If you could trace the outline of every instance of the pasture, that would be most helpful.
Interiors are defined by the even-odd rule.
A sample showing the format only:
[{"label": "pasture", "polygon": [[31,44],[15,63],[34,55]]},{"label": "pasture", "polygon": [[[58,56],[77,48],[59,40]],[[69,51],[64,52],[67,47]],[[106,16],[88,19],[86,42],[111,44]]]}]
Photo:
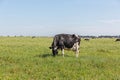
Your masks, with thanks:
[{"label": "pasture", "polygon": [[52,53],[48,46],[50,46],[52,42],[52,38],[33,38],[33,39],[30,37],[0,37],[0,80],[120,80],[120,42],[115,42],[115,39],[104,39],[106,38],[100,39],[92,39],[89,41],[84,41],[82,38],[80,49],[80,53],[78,58],[76,58],[74,52],[70,51],[65,51],[65,57],[63,58],[60,50],[58,56],[54,57],[53,58]]}]

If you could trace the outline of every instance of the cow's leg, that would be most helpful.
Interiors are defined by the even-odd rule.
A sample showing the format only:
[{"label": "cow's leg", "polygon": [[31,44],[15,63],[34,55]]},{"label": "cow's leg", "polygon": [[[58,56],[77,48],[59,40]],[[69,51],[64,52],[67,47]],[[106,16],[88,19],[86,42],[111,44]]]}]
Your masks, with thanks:
[{"label": "cow's leg", "polygon": [[64,44],[62,40],[60,41],[59,42],[59,48],[61,49],[63,57],[64,57]]},{"label": "cow's leg", "polygon": [[64,49],[62,49],[62,54],[64,58]]},{"label": "cow's leg", "polygon": [[76,50],[76,56],[77,58],[79,54],[79,50]]},{"label": "cow's leg", "polygon": [[78,57],[79,53],[79,46],[77,42],[76,49],[76,57]]}]

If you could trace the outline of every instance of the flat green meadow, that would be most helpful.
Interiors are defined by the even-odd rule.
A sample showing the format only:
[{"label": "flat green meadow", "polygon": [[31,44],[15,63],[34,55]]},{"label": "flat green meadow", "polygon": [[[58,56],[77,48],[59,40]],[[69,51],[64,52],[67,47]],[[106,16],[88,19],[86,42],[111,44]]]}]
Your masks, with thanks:
[{"label": "flat green meadow", "polygon": [[80,53],[78,58],[76,58],[74,52],[72,51],[65,51],[65,57],[63,58],[60,50],[59,53],[56,57],[52,57],[52,53],[48,46],[50,46],[52,42],[52,38],[39,37],[35,38],[27,37],[0,37],[0,80],[120,80],[120,42],[115,42],[115,39],[102,38],[100,39],[90,39],[90,41],[85,41],[82,39],[80,47]]}]

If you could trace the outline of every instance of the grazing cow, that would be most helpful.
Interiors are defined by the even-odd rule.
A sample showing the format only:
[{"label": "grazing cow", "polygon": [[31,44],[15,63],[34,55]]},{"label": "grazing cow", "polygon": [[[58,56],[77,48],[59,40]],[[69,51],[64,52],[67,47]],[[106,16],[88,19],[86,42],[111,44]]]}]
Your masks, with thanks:
[{"label": "grazing cow", "polygon": [[59,35],[55,35],[55,36],[52,43],[51,47],[48,48],[52,49],[53,56],[56,56],[54,55],[58,54],[58,50],[59,48],[62,52],[64,58],[64,49],[68,49],[72,50],[76,52],[76,57],[78,57],[79,52],[79,48],[81,39],[80,36],[73,34],[57,34]]},{"label": "grazing cow", "polygon": [[90,41],[90,39],[88,38],[83,39],[86,41]]},{"label": "grazing cow", "polygon": [[120,41],[120,38],[118,38],[114,41]]},{"label": "grazing cow", "polygon": [[32,40],[34,38],[36,38],[36,36],[32,36]]}]

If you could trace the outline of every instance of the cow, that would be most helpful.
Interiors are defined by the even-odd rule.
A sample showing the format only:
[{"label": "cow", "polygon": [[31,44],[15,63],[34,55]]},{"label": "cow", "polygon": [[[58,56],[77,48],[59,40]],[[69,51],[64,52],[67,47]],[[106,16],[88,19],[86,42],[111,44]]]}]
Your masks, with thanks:
[{"label": "cow", "polygon": [[114,41],[120,41],[120,38],[118,38]]},{"label": "cow", "polygon": [[86,41],[90,41],[90,39],[88,38],[83,39]]},{"label": "cow", "polygon": [[36,36],[32,36],[32,40],[34,38],[36,38]]},{"label": "cow", "polygon": [[61,50],[62,52],[63,58],[64,56],[64,49],[66,49],[75,51],[76,55],[76,57],[78,57],[80,44],[81,39],[79,35],[73,34],[58,34],[54,36],[53,41],[50,47],[48,48],[52,49],[53,56],[54,56],[58,54],[58,50]]}]

